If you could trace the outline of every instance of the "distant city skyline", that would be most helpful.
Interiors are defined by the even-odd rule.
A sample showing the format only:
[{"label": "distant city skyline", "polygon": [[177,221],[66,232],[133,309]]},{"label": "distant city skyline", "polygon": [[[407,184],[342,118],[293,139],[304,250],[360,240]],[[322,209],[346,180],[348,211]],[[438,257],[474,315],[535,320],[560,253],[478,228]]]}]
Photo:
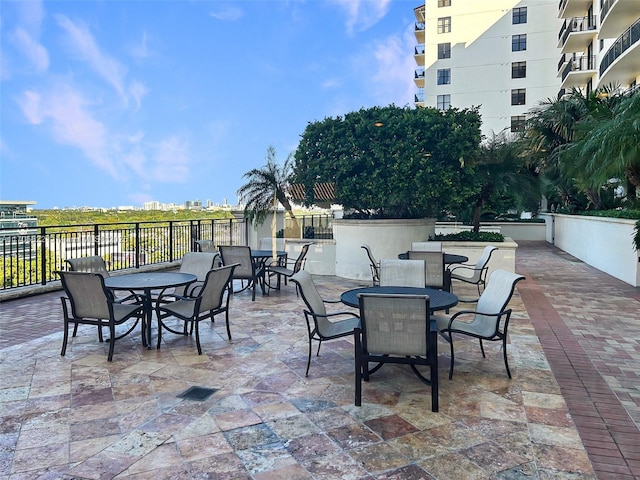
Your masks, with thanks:
[{"label": "distant city skyline", "polygon": [[40,209],[93,205],[111,207],[156,201],[168,203],[177,198],[207,198],[234,203],[245,172],[265,165],[267,148],[272,144],[281,163],[294,151],[308,123],[378,105],[412,105],[414,97],[414,9],[419,3],[401,0],[235,1],[231,2],[135,1],[2,1],[0,81],[0,194],[3,198],[36,200]]}]

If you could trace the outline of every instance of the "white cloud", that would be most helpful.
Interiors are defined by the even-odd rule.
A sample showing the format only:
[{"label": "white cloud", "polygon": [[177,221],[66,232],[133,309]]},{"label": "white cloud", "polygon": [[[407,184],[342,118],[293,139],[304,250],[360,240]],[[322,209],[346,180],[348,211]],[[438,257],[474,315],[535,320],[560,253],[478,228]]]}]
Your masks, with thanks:
[{"label": "white cloud", "polygon": [[416,65],[412,53],[413,43],[408,43],[408,41],[416,42],[411,38],[407,39],[406,37],[392,36],[383,41],[377,42],[374,46],[374,55],[375,63],[371,80],[368,84],[373,90],[374,95],[378,100],[402,106],[408,104],[412,105],[416,88],[413,77]]},{"label": "white cloud", "polygon": [[376,24],[388,13],[390,6],[391,0],[333,0],[338,6],[344,10],[347,16],[346,23],[347,31],[350,35],[357,31],[364,31]]},{"label": "white cloud", "polygon": [[67,33],[72,47],[80,57],[84,61],[88,62],[95,72],[114,88],[122,98],[126,99],[124,85],[123,87],[124,79],[127,73],[127,68],[115,59],[102,52],[87,28],[82,22],[75,23],[66,16],[62,15],[56,15],[57,22]]},{"label": "white cloud", "polygon": [[38,0],[33,0],[29,1],[25,1],[15,2],[20,19],[21,24],[23,25],[25,29],[39,36],[40,28],[45,15],[42,1]]},{"label": "white cloud", "polygon": [[71,48],[78,55],[81,60],[86,61],[95,72],[105,81],[112,86],[127,105],[128,99],[132,96],[137,109],[140,109],[142,97],[147,93],[147,88],[142,82],[135,80],[131,81],[128,86],[124,86],[128,71],[127,67],[113,57],[102,51],[85,24],[81,22],[74,22],[65,15],[56,15],[57,22],[67,33]]},{"label": "white cloud", "polygon": [[37,125],[42,122],[41,105],[41,97],[39,93],[34,91],[25,91],[22,96],[22,98],[16,99],[24,115],[31,124]]},{"label": "white cloud", "polygon": [[147,91],[146,86],[141,83],[137,81],[132,81],[129,87],[129,92],[134,99],[136,104],[136,108],[139,109],[141,106],[142,97],[146,95]]},{"label": "white cloud", "polygon": [[226,21],[235,21],[242,17],[244,14],[243,10],[234,5],[225,5],[227,6],[222,6],[213,11],[210,12],[210,16],[219,20]]},{"label": "white cloud", "polygon": [[46,71],[49,65],[49,56],[47,50],[39,43],[25,30],[21,28],[17,28],[11,37],[14,44],[25,56],[31,64],[35,67],[38,72]]},{"label": "white cloud", "polygon": [[79,148],[87,158],[99,168],[105,171],[115,178],[119,177],[117,168],[111,160],[108,153],[109,143],[107,137],[107,131],[103,124],[93,118],[87,108],[88,103],[79,92],[66,85],[60,85],[47,95],[32,91],[26,91],[18,102],[25,116],[33,124],[39,124],[47,122],[50,126],[54,138],[57,142]]},{"label": "white cloud", "polygon": [[157,181],[171,183],[183,183],[187,181],[189,177],[189,170],[188,166],[189,162],[188,147],[187,141],[175,135],[165,139],[155,146],[155,153],[148,173],[150,178]]},{"label": "white cloud", "polygon": [[143,32],[142,38],[140,43],[130,48],[130,52],[133,57],[139,59],[145,59],[151,57],[151,52],[148,46],[148,40],[147,33]]},{"label": "white cloud", "polygon": [[340,86],[341,86],[341,82],[337,79],[333,78],[332,78],[325,80],[321,85],[323,89],[329,89],[336,88]]}]

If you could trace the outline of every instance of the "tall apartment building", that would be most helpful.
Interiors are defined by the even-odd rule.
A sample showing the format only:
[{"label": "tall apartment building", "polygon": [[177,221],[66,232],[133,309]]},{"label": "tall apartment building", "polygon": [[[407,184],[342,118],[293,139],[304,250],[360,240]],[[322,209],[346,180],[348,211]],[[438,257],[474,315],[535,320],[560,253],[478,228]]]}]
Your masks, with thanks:
[{"label": "tall apartment building", "polygon": [[558,16],[564,20],[558,35],[558,47],[562,50],[558,66],[558,74],[562,81],[560,94],[572,88],[578,88],[587,94],[597,87],[608,86],[624,89],[635,88],[640,77],[640,0],[561,0]]},{"label": "tall apartment building", "polygon": [[414,78],[418,90],[414,99],[417,106],[429,106],[444,109],[450,106],[462,108],[479,106],[483,121],[482,132],[485,136],[503,131],[519,131],[523,129],[527,113],[542,100],[559,98],[574,87],[587,94],[602,85],[634,89],[640,77],[640,0],[515,0],[425,0],[425,4],[413,9],[416,17],[415,34],[418,43],[414,52],[417,65]]}]

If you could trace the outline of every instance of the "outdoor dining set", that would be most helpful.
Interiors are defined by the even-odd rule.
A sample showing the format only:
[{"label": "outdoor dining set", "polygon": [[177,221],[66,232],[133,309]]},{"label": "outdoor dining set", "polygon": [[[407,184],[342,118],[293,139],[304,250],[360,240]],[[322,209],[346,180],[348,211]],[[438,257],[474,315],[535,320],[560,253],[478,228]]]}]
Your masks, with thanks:
[{"label": "outdoor dining set", "polygon": [[[198,354],[202,354],[199,329],[200,322],[224,314],[227,337],[231,342],[230,301],[235,294],[248,289],[254,302],[257,288],[266,296],[273,289],[279,290],[290,281],[304,304],[303,313],[307,325],[308,347],[305,376],[309,375],[314,341],[318,342],[317,356],[323,341],[353,337],[355,370],[355,405],[360,406],[362,399],[362,383],[386,363],[407,364],[422,382],[430,386],[432,411],[438,411],[438,335],[450,345],[449,380],[454,374],[454,339],[458,334],[478,338],[483,358],[485,354],[483,341],[501,341],[506,374],[511,378],[507,355],[507,337],[511,311],[507,308],[518,282],[525,277],[503,270],[495,270],[488,276],[489,264],[495,246],[486,246],[475,264],[470,264],[467,257],[443,252],[441,242],[415,242],[396,258],[377,260],[368,245],[362,245],[371,269],[371,285],[344,291],[338,300],[323,299],[314,283],[313,276],[304,269],[311,242],[302,244],[296,259],[289,259],[283,239],[261,239],[258,249],[237,245],[215,245],[209,240],[197,241],[197,251],[189,252],[182,257],[178,271],[130,273],[110,276],[105,260],[99,256],[67,259],[68,269],[58,272],[65,294],[61,299],[64,323],[64,332],[61,355],[65,356],[71,326],[75,337],[80,324],[96,326],[99,342],[104,340],[103,327],[108,331],[108,361],[112,361],[116,340],[130,334],[140,324],[142,346],[152,349],[152,327],[154,316],[157,324],[157,349],[161,347],[163,331],[194,337]],[[457,281],[473,285],[479,294],[473,298],[458,297],[453,291]],[[460,302],[474,304],[474,308],[458,309],[453,315],[448,314]],[[326,309],[328,304],[340,304],[346,308]]]}]

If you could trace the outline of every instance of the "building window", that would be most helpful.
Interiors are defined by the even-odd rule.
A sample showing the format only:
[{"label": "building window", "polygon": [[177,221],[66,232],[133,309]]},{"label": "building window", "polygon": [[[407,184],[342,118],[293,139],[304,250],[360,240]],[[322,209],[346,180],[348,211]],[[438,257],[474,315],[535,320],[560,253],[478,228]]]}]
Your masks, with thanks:
[{"label": "building window", "polygon": [[526,34],[521,34],[517,35],[513,35],[512,38],[512,51],[525,51],[526,49],[527,38]]},{"label": "building window", "polygon": [[511,105],[525,105],[526,101],[526,89],[512,89],[511,92]]},{"label": "building window", "polygon": [[449,43],[441,43],[439,44],[438,45],[438,59],[446,59],[451,57],[451,44]]},{"label": "building window", "polygon": [[438,34],[451,32],[451,17],[440,17],[437,21],[437,32]]},{"label": "building window", "polygon": [[527,23],[527,7],[517,7],[519,8],[514,8],[512,14],[512,24],[523,24]]},{"label": "building window", "polygon": [[518,78],[526,78],[526,62],[522,61],[524,62],[512,62],[512,77],[513,79]]},{"label": "building window", "polygon": [[438,0],[438,5],[437,3],[438,8],[444,7],[451,6],[451,0]]},{"label": "building window", "polygon": [[512,116],[511,119],[511,124],[510,128],[511,132],[523,132],[525,129],[525,116]]},{"label": "building window", "polygon": [[437,108],[440,110],[445,110],[449,108],[450,108],[450,96],[451,95],[448,94],[444,95],[438,95],[437,98]]},{"label": "building window", "polygon": [[438,69],[437,72],[437,84],[440,85],[447,85],[451,83],[451,70],[447,68],[448,69]]}]

